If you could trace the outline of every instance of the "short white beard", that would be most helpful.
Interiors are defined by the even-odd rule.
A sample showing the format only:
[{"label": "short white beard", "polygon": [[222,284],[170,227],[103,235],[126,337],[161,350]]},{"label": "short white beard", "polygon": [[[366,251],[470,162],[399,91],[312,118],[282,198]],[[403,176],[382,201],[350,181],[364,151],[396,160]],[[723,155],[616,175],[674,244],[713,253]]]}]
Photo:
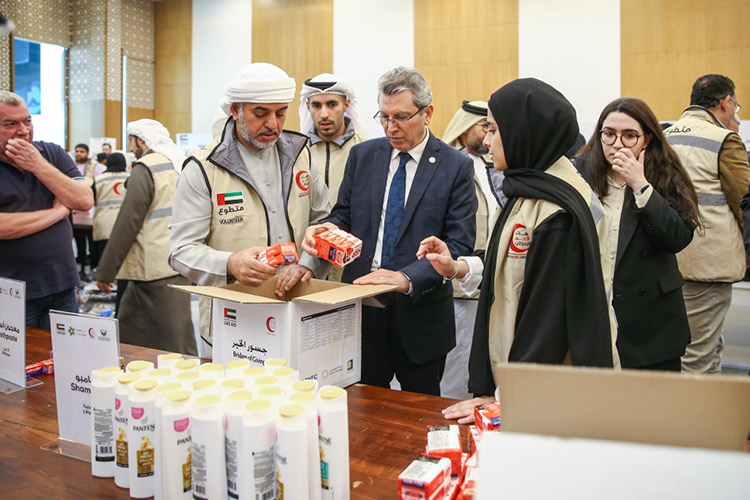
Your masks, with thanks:
[{"label": "short white beard", "polygon": [[237,126],[237,130],[240,136],[245,142],[250,143],[254,147],[260,150],[267,149],[273,147],[278,139],[278,134],[272,142],[268,143],[263,143],[259,141],[254,137],[250,133],[248,125],[244,118],[244,117],[241,111],[238,113]]}]

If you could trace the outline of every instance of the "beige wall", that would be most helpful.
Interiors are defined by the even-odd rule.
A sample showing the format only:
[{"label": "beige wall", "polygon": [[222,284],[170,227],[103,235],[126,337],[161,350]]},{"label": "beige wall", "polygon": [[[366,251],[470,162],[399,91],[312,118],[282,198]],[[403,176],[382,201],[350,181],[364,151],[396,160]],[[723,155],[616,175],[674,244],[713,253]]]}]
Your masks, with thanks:
[{"label": "beige wall", "polygon": [[166,0],[155,3],[156,42],[155,47],[155,107],[154,118],[160,121],[170,132],[174,140],[176,133],[191,132],[191,107],[192,33],[192,0]]},{"label": "beige wall", "polygon": [[456,110],[460,107],[463,100],[487,100],[490,94],[502,85],[518,77],[518,0],[414,0],[415,36],[415,66],[421,70],[431,86],[435,108],[431,129],[436,135],[441,136]]},{"label": "beige wall", "polygon": [[622,95],[638,97],[646,101],[660,120],[676,120],[689,104],[692,84],[700,76],[707,73],[720,73],[728,76],[735,82],[737,98],[740,103],[750,102],[750,31],[750,0],[683,1],[677,0],[621,0],[621,49]]},{"label": "beige wall", "polygon": [[285,128],[291,130],[299,130],[299,93],[302,83],[307,79],[324,72],[333,72],[333,0],[276,0],[272,2],[254,1],[252,13],[252,61],[257,62],[270,62],[285,70],[297,83],[297,94],[294,101],[290,103]]}]

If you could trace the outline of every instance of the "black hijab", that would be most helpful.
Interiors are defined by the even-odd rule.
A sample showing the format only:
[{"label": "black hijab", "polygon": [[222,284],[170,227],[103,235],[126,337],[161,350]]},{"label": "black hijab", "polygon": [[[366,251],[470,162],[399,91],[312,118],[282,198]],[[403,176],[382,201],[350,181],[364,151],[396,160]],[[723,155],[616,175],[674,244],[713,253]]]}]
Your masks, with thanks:
[{"label": "black hijab", "polygon": [[[598,237],[588,203],[569,183],[544,172],[571,148],[579,134],[575,110],[562,94],[547,84],[533,78],[514,80],[493,93],[488,103],[502,140],[507,166],[503,189],[509,200],[493,229],[486,252],[485,267],[470,357],[469,391],[477,395],[492,395],[495,387],[489,352],[489,325],[490,311],[494,298],[494,283],[500,235],[518,197],[547,200],[556,203],[572,218],[568,238],[566,276],[572,277],[564,284],[566,324],[570,327],[564,340],[567,350],[541,359],[530,359],[525,351],[537,351],[514,341],[508,361],[561,362],[569,350],[573,365],[612,366],[611,337],[607,303],[599,253]],[[516,333],[524,313],[543,315],[544,311],[524,311],[528,297],[522,288],[516,318]],[[532,343],[549,341],[541,331],[523,337]],[[525,269],[528,277],[533,270]]]}]

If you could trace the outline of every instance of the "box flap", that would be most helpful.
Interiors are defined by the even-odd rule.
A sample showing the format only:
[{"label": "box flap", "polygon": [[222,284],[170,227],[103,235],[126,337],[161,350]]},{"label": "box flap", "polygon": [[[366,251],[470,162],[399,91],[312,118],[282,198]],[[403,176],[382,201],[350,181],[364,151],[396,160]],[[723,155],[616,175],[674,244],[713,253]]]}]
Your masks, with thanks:
[{"label": "box flap", "polygon": [[566,437],[575,437],[728,450],[744,450],[750,427],[750,381],[747,377],[707,376],[636,370],[614,370],[519,363],[495,365],[494,375],[500,386],[503,430]]},{"label": "box flap", "polygon": [[355,285],[340,283],[336,283],[319,280],[311,280],[306,283],[299,283],[290,293],[297,290],[297,292],[292,300],[325,304],[334,305],[348,301],[370,297],[395,290],[396,285]]},{"label": "box flap", "polygon": [[[285,303],[285,300],[273,297],[273,287],[270,288],[272,294],[262,293],[261,287],[256,288],[252,287],[248,287],[240,284],[233,284],[220,287],[210,286],[199,286],[169,285],[174,288],[191,293],[204,296],[231,301],[243,304],[274,304]],[[268,284],[268,281],[264,286]]]}]

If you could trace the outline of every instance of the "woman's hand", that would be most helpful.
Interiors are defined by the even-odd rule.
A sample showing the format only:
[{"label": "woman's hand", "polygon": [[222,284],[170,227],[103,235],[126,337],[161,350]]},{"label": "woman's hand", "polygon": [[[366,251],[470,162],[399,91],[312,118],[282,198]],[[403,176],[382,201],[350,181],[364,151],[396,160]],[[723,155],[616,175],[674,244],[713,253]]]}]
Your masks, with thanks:
[{"label": "woman's hand", "polygon": [[621,148],[614,156],[612,167],[614,171],[621,175],[633,192],[639,192],[645,186],[649,184],[644,174],[644,163],[646,148],[642,149],[637,159],[629,148]]}]

